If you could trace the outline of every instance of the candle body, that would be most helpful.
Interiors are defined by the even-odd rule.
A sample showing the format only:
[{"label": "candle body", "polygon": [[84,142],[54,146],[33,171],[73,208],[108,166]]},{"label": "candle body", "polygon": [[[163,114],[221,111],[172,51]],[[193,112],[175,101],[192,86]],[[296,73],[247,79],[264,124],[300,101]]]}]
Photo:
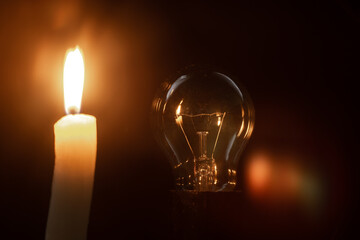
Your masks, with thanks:
[{"label": "candle body", "polygon": [[54,125],[55,139],[55,164],[49,213],[46,232],[46,239],[49,240],[76,240],[86,240],[87,228],[90,210],[94,177],[97,145],[96,126],[96,118],[90,115],[78,114],[74,115],[68,115],[62,118]]}]

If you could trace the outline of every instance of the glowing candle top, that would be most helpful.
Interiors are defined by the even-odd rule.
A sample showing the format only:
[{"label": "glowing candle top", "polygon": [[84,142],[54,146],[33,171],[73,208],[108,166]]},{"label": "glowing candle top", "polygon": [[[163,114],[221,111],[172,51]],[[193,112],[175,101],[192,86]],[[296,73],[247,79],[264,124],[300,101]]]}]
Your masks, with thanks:
[{"label": "glowing candle top", "polygon": [[67,51],[64,67],[63,81],[65,110],[67,114],[74,114],[80,112],[82,96],[84,81],[84,63],[81,51],[80,51],[79,47],[74,48],[76,49],[71,49]]}]

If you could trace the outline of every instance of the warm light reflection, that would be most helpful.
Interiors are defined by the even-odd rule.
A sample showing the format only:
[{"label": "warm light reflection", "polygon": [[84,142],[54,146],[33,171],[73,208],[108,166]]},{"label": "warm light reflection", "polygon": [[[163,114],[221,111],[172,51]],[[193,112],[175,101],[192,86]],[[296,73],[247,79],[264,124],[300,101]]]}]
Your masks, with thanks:
[{"label": "warm light reflection", "polygon": [[250,138],[251,135],[253,130],[254,125],[252,124],[250,125],[248,125],[245,133],[244,138]]},{"label": "warm light reflection", "polygon": [[242,121],[242,123],[238,133],[237,136],[238,138],[240,136],[244,128],[244,121]]},{"label": "warm light reflection", "polygon": [[214,184],[217,184],[218,180],[217,179],[217,167],[215,163],[214,166]]},{"label": "warm light reflection", "polygon": [[67,114],[79,113],[80,111],[82,95],[84,82],[84,64],[82,55],[79,47],[75,47],[77,48],[68,50],[64,66],[63,84],[64,90],[64,95],[65,109]]},{"label": "warm light reflection", "polygon": [[152,103],[152,107],[155,111],[159,111],[159,110],[161,106],[162,101],[161,98],[155,98]]}]

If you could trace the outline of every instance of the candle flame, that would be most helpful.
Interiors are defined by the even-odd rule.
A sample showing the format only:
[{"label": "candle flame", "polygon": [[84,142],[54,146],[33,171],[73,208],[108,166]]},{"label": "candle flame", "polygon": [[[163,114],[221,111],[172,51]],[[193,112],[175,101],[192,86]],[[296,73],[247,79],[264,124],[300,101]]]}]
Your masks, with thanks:
[{"label": "candle flame", "polygon": [[67,51],[66,58],[64,66],[63,85],[64,89],[64,95],[65,109],[67,114],[79,113],[80,111],[82,95],[84,82],[84,64],[82,55],[78,46],[74,49],[70,49]]}]

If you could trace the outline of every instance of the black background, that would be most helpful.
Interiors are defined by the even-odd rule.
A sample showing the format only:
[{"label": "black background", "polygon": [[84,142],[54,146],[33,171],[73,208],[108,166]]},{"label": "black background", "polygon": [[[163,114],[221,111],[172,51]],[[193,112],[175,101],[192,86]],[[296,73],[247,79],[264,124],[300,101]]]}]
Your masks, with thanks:
[{"label": "black background", "polygon": [[[170,165],[153,138],[149,118],[152,98],[161,82],[185,67],[198,64],[215,66],[243,83],[252,97],[256,112],[255,130],[243,158],[260,147],[273,151],[285,151],[295,156],[303,156],[323,177],[326,191],[319,215],[309,222],[303,215],[290,210],[267,207],[263,209],[251,203],[251,208],[239,208],[243,203],[230,205],[238,215],[220,221],[231,223],[232,229],[221,237],[265,238],[286,238],[303,236],[321,239],[345,239],[356,233],[358,210],[358,143],[355,137],[355,116],[358,110],[357,100],[359,24],[358,6],[349,1],[327,1],[271,2],[265,1],[173,1],[97,1],[15,1],[0,3],[0,214],[0,239],[44,239],[54,162],[53,141],[53,124],[64,114],[62,91],[62,70],[65,51],[78,43],[84,52],[86,73],[82,112],[98,117],[98,151],[94,189],[89,228],[89,239],[171,238],[171,199],[168,191],[173,185]],[[245,185],[245,178],[239,174],[239,186]]]}]

